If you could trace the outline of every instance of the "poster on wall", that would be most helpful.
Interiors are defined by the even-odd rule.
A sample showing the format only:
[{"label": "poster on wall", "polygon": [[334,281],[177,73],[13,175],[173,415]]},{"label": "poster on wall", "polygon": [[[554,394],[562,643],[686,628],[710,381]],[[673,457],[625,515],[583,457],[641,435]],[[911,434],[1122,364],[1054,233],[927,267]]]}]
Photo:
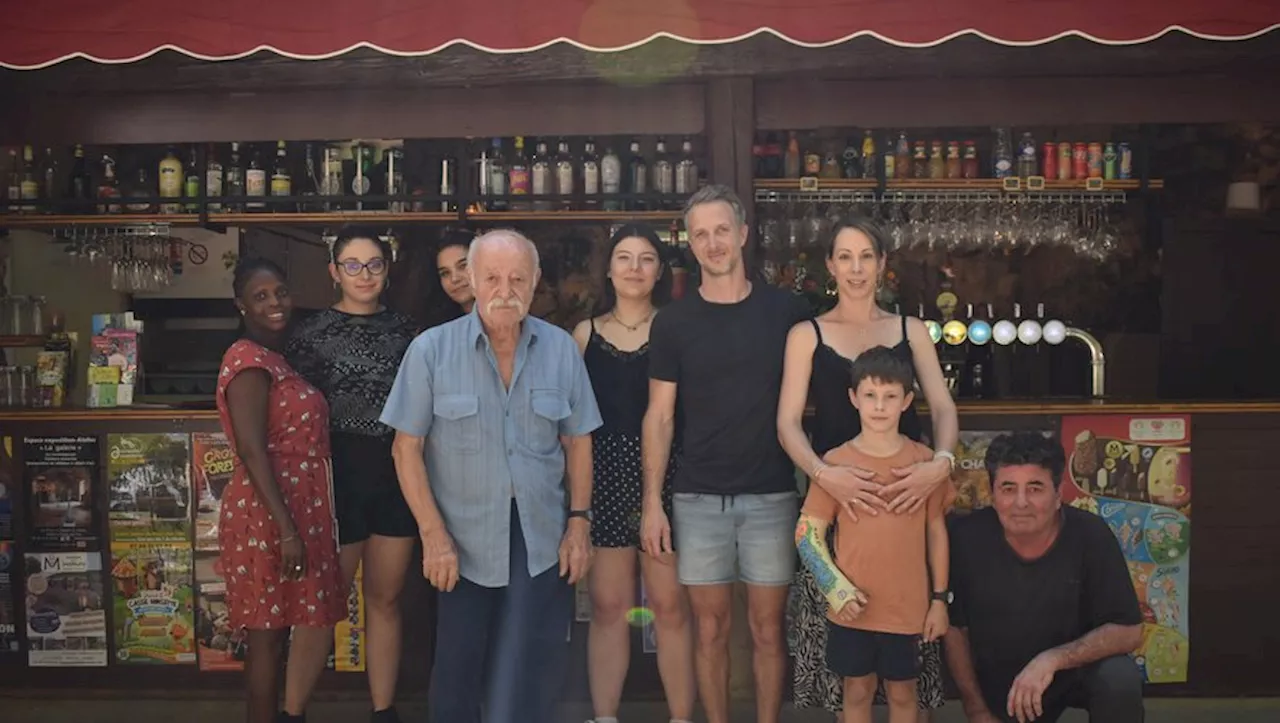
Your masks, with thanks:
[{"label": "poster on wall", "polygon": [[217,555],[201,554],[195,559],[195,579],[198,592],[196,614],[196,641],[199,670],[204,671],[243,671],[247,645],[246,631],[234,629],[231,625],[225,600],[226,588]]},{"label": "poster on wall", "polygon": [[15,578],[21,572],[13,541],[0,540],[0,659],[20,653],[20,641],[18,631]]},{"label": "poster on wall", "polygon": [[25,437],[23,441],[23,484],[26,495],[29,550],[54,552],[99,550],[101,542],[96,522],[95,493],[98,486],[99,447],[97,438],[90,436],[67,436],[63,437]]},{"label": "poster on wall", "polygon": [[113,588],[113,621],[116,661],[126,664],[192,664],[196,662],[192,554],[189,543],[113,542],[111,546],[111,580]]},{"label": "poster on wall", "polygon": [[224,490],[231,481],[234,469],[234,456],[225,433],[192,433],[191,438],[192,477],[194,484],[195,506],[195,550],[200,551],[218,551],[218,524],[221,508],[221,498]]},{"label": "poster on wall", "polygon": [[1144,616],[1144,642],[1135,657],[1149,683],[1186,683],[1189,654],[1189,577],[1190,573],[1191,459],[1190,417],[1185,415],[1155,416],[1095,415],[1062,418],[1062,438],[1067,459],[1062,488],[1064,502],[1100,515],[1114,532],[1124,552]]},{"label": "poster on wall", "polygon": [[13,515],[14,460],[13,453],[13,438],[6,436],[0,439],[0,540],[14,540]]},{"label": "poster on wall", "polygon": [[[956,470],[953,478],[957,493],[953,510],[961,514],[991,506],[992,493],[990,479],[985,467],[985,458],[991,442],[999,436],[1011,433],[1015,430],[994,430],[960,431],[956,451]],[[1052,437],[1053,432],[1049,430],[1041,430],[1046,437]]]},{"label": "poster on wall", "polygon": [[110,537],[113,542],[140,541],[187,541],[189,537],[191,510],[189,435],[183,434],[154,434],[112,434],[107,437],[107,470],[109,482],[109,515]]},{"label": "poster on wall", "polygon": [[26,644],[29,665],[33,667],[105,667],[108,656],[106,614],[104,606],[102,556],[99,552],[76,552],[72,553],[30,553],[25,556],[26,588]]}]

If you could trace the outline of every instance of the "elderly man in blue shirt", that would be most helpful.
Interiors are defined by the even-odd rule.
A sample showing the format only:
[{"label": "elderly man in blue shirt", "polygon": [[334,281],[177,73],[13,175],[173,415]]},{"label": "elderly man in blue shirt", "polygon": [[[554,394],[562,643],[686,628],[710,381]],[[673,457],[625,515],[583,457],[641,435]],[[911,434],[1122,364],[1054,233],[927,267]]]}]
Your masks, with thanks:
[{"label": "elderly man in blue shirt", "polygon": [[483,703],[487,723],[552,723],[564,677],[573,585],[586,574],[590,562],[591,434],[602,422],[584,364],[569,333],[527,314],[540,273],[535,244],[513,230],[497,230],[475,238],[468,252],[468,268],[477,299],[471,314],[421,333],[408,348],[380,420],[397,430],[393,452],[399,483],[418,523],[423,544],[423,573],[439,592],[436,650],[430,690],[432,723],[479,723]]}]

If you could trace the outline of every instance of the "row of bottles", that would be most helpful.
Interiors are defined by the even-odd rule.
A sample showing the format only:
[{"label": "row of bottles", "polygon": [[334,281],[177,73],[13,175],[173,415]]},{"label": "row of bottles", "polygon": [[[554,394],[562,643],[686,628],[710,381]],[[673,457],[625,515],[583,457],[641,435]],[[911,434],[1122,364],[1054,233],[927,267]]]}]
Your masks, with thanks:
[{"label": "row of bottles", "polygon": [[[692,139],[684,138],[678,155],[669,154],[664,138],[657,138],[651,158],[645,157],[640,139],[630,140],[625,159],[607,142],[603,147],[603,153],[592,138],[585,139],[581,152],[572,151],[569,140],[559,139],[554,154],[545,140],[536,141],[532,155],[527,155],[524,137],[516,136],[510,153],[506,151],[503,139],[496,138],[477,156],[476,189],[481,207],[487,210],[551,210],[555,208],[600,208],[611,211],[677,209],[702,183],[699,163],[694,155]],[[524,202],[517,197],[527,195],[560,197]],[[654,200],[633,197],[656,194],[678,197]]]},{"label": "row of bottles", "polygon": [[[38,162],[33,146],[10,149],[6,212],[15,213],[197,213],[203,196],[211,212],[383,210],[394,211],[458,211],[460,189],[469,189],[479,209],[504,210],[600,209],[617,211],[678,209],[703,181],[691,139],[683,139],[679,153],[669,153],[664,139],[658,138],[647,156],[639,138],[630,139],[625,158],[615,151],[613,138],[605,141],[602,154],[591,137],[581,143],[559,138],[552,154],[548,140],[538,139],[529,155],[523,136],[510,143],[495,137],[476,153],[474,142],[359,141],[257,144],[242,143],[170,146],[158,158],[153,148],[132,149],[126,161],[117,150],[88,153],[83,145],[74,146],[69,167],[64,173],[52,148],[46,148]],[[474,160],[460,170],[459,159]],[[535,196],[527,203],[518,196]]]},{"label": "row of bottles", "polygon": [[[947,180],[1041,176],[1053,180],[1130,179],[1133,173],[1132,151],[1128,143],[1067,141],[1045,142],[1041,153],[1032,131],[1023,132],[1015,146],[1009,128],[995,128],[990,135],[990,144],[972,137],[946,140],[910,137],[905,130],[892,134],[882,134],[880,143],[874,130],[865,130],[860,137],[850,137],[841,145],[841,140],[807,135],[803,141],[797,132],[789,131],[784,146],[775,133],[766,133],[754,146],[756,178],[891,179]],[[987,157],[986,163],[981,163],[980,154]]]}]

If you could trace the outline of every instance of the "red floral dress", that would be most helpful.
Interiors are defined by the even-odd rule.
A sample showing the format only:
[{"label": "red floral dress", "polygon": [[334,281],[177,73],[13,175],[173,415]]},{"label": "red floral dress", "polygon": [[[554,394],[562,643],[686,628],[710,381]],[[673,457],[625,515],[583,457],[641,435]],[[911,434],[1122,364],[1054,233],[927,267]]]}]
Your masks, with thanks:
[{"label": "red floral dress", "polygon": [[321,627],[331,626],[346,615],[346,598],[340,576],[331,480],[328,406],[322,394],[297,374],[280,354],[244,338],[230,346],[223,358],[215,397],[222,427],[234,450],[235,442],[226,401],[226,387],[238,373],[248,369],[263,369],[271,375],[267,424],[268,452],[276,480],[307,554],[307,576],[297,581],[281,578],[278,529],[237,455],[233,480],[224,490],[219,533],[221,566],[226,577],[226,604],[233,629],[278,629],[299,625]]}]

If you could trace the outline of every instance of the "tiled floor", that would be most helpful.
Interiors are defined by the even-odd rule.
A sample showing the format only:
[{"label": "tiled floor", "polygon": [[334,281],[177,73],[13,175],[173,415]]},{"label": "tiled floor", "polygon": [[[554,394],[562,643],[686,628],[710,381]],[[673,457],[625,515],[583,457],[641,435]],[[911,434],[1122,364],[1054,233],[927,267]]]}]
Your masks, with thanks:
[{"label": "tiled floor", "polygon": [[[188,723],[239,723],[243,718],[243,707],[237,700],[201,701],[119,700],[95,701],[0,697],[0,720],[4,723]],[[1149,700],[1146,723],[1275,723],[1280,720],[1280,699],[1242,699],[1220,700],[1166,698]],[[308,711],[308,723],[363,723],[368,720],[367,706],[354,702],[319,702]],[[644,703],[627,705],[620,716],[622,723],[666,723],[665,709],[661,704]],[[830,723],[831,717],[819,712],[784,710],[783,723]],[[584,705],[565,705],[562,723],[582,723],[590,712]],[[401,707],[405,723],[426,723],[425,707],[412,703]],[[954,703],[935,716],[934,723],[963,723],[965,717]],[[754,710],[748,706],[735,711],[733,721],[754,722]],[[1073,710],[1060,723],[1085,723],[1087,716]],[[881,710],[877,720],[886,720]]]}]

